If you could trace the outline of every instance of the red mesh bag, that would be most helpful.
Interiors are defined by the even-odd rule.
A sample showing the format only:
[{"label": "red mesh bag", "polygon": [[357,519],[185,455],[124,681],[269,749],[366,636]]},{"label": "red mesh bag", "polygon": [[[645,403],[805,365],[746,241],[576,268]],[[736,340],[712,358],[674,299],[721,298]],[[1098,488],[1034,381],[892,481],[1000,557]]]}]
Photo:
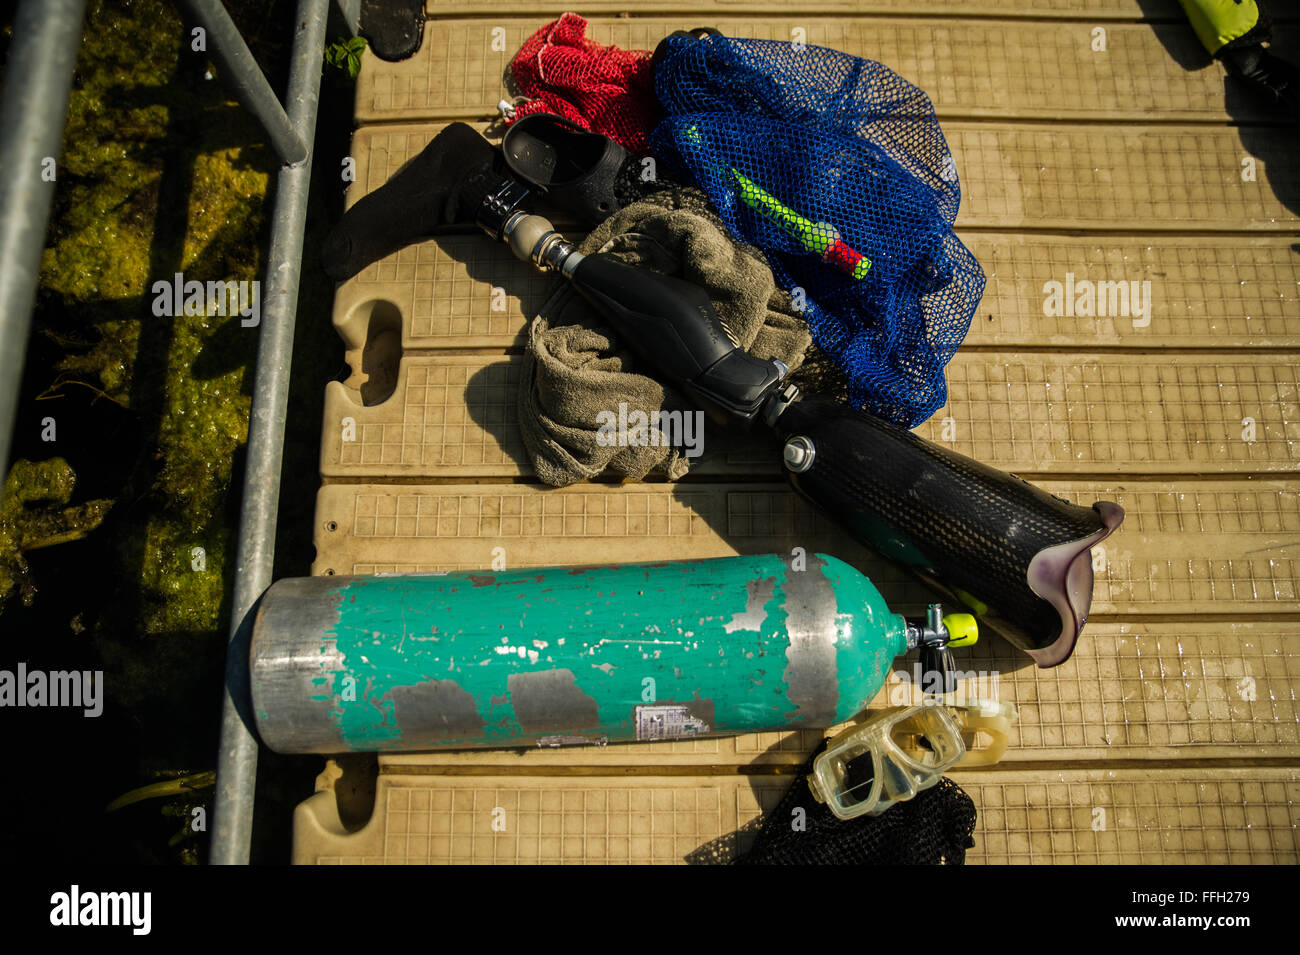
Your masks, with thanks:
[{"label": "red mesh bag", "polygon": [[658,119],[659,109],[654,93],[650,51],[629,51],[596,43],[585,36],[587,20],[573,13],[566,13],[529,37],[511,63],[511,73],[520,91],[531,100],[516,107],[514,119],[540,112],[553,112],[612,139],[636,155],[649,153],[648,136]]}]

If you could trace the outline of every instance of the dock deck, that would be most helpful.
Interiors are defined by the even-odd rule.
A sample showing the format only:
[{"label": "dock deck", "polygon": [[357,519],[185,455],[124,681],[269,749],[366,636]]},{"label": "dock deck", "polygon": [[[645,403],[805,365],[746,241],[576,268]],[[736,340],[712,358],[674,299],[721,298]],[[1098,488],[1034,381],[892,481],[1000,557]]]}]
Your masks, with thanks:
[{"label": "dock deck", "polygon": [[[596,41],[647,50],[673,29],[709,24],[731,35],[804,40],[881,61],[931,94],[963,185],[958,233],[987,271],[988,287],[964,345],[948,369],[950,402],[917,432],[1079,503],[1113,499],[1128,512],[1122,529],[1097,550],[1093,616],[1069,662],[1043,671],[992,634],[960,659],[964,669],[999,673],[1000,694],[1021,712],[1006,759],[996,768],[952,773],[980,812],[970,863],[1295,863],[1300,861],[1300,473],[1300,153],[1295,132],[1211,64],[1173,2],[1125,0],[907,0],[578,4]],[[514,396],[525,328],[552,284],[485,237],[468,233],[404,248],[338,288],[333,315],[354,375],[326,387],[314,574],[355,574],[485,568],[502,547],[509,567],[721,556],[807,548],[835,554],[867,572],[897,611],[920,612],[930,595],[795,497],[768,455],[738,447],[678,483],[585,484],[552,490],[532,476],[517,430]],[[778,800],[821,733],[805,732],[686,742],[547,750],[380,755],[372,815],[360,828],[342,822],[337,789],[368,787],[331,767],[294,818],[296,863],[719,862],[745,850],[755,819]],[[394,65],[367,54],[358,83],[350,203],[376,188],[452,119],[486,126],[505,90],[501,75],[525,38],[564,9],[537,2],[429,0],[423,45],[412,59]],[[1150,282],[1147,302],[1092,315],[1052,314],[1046,283]],[[1279,23],[1276,49],[1300,58],[1300,22]],[[878,706],[911,689],[891,682]],[[494,287],[506,290],[506,310],[494,310]]]}]

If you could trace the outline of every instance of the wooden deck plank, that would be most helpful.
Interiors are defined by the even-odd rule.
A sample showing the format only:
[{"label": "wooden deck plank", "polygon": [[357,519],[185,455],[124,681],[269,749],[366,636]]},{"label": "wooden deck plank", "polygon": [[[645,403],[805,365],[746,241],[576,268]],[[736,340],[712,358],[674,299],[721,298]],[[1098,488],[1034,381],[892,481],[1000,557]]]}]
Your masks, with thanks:
[{"label": "wooden deck plank", "polygon": [[[1094,230],[1145,234],[1168,232],[1256,232],[1293,236],[1300,228],[1300,168],[1285,159],[1291,154],[1290,133],[1280,129],[1197,126],[1154,127],[1130,124],[1077,125],[948,122],[943,125],[961,180],[963,198],[957,228],[1028,232]],[[357,180],[348,190],[349,203],[381,186],[401,165],[419,152],[446,124],[428,123],[362,127],[353,137]],[[1243,181],[1243,159],[1255,159],[1255,180]]]},{"label": "wooden deck plank", "polygon": [[[585,0],[568,8],[587,18],[600,15],[625,15],[639,11],[692,13],[704,18],[716,13],[782,13],[797,11],[802,14],[847,15],[918,14],[945,15],[953,17],[1048,17],[1079,19],[1097,18],[1137,20],[1152,17],[1177,20],[1182,15],[1175,0],[1153,0],[1149,4],[1134,0],[1009,0],[995,5],[981,0],[799,0],[642,0],[635,4],[627,0]],[[426,0],[425,9],[430,17],[467,16],[516,16],[531,14],[555,18],[558,8],[549,0]]]},{"label": "wooden deck plank", "polygon": [[[897,566],[872,555],[832,521],[807,504],[784,484],[691,484],[576,485],[562,490],[527,484],[416,485],[328,484],[318,497],[314,573],[361,574],[480,569],[492,565],[494,548],[502,547],[509,567],[591,563],[595,559],[616,562],[787,552],[796,546],[841,557],[869,575],[896,610],[920,610],[933,595]],[[1096,553],[1093,614],[1191,617],[1196,614],[1271,615],[1300,613],[1300,481],[1216,482],[1182,477],[1177,483],[1150,481],[1043,481],[1040,487],[1083,506],[1097,500],[1113,500],[1126,509],[1126,524]]]},{"label": "wooden deck plank", "polygon": [[[1264,105],[1238,83],[1226,83],[1223,67],[1213,63],[1185,22],[1104,25],[1085,18],[1079,22],[772,16],[724,17],[709,22],[727,36],[804,42],[882,62],[929,95],[941,119],[959,118],[1202,121],[1281,120],[1282,114]],[[496,103],[511,97],[503,80],[513,54],[548,18],[437,20],[427,23],[421,49],[410,59],[393,65],[369,59],[358,80],[355,112],[358,124],[496,116]],[[625,49],[653,49],[664,36],[683,26],[681,17],[591,20],[587,35],[596,42]],[[1278,30],[1277,41],[1286,47],[1294,42],[1288,27]],[[1104,31],[1105,50],[1094,50],[1096,28]]]},{"label": "wooden deck plank", "polygon": [[[753,821],[778,803],[790,779],[728,775],[574,779],[570,776],[521,776],[514,773],[474,778],[380,772],[375,820],[356,834],[346,835],[331,809],[332,793],[321,792],[298,808],[294,862],[317,864],[539,863],[641,863],[724,862],[750,846]],[[954,773],[954,778],[981,808],[968,863],[1005,864],[1170,864],[1295,864],[1300,858],[1293,807],[1300,792],[1300,770],[1087,770]]]},{"label": "wooden deck plank", "polygon": [[[1087,349],[1109,346],[1207,348],[1228,352],[1241,349],[1300,348],[1300,241],[1293,237],[1104,237],[975,232],[961,236],[986,271],[986,290],[963,345]],[[560,281],[516,259],[507,248],[481,235],[446,236],[415,244],[376,262],[340,287],[335,297],[334,319],[350,350],[363,348],[376,302],[390,304],[402,316],[402,351],[472,347],[502,349],[523,346],[529,321]],[[1129,283],[1113,304],[1108,293],[1097,301],[1103,314],[1067,314],[1052,303],[1050,282],[1082,290],[1084,282]]]},{"label": "wooden deck plank", "polygon": [[[1294,473],[1300,463],[1300,368],[1286,355],[1172,355],[998,352],[959,352],[948,367],[949,403],[915,432],[998,468],[1024,474],[1043,473]],[[326,477],[358,480],[379,476],[412,478],[513,477],[530,475],[531,467],[518,428],[518,393],[521,358],[420,353],[403,358],[393,395],[380,405],[362,406],[358,393],[336,381],[327,385],[320,469]],[[777,463],[764,468],[760,446],[721,440],[705,421],[700,473],[776,473]]]}]

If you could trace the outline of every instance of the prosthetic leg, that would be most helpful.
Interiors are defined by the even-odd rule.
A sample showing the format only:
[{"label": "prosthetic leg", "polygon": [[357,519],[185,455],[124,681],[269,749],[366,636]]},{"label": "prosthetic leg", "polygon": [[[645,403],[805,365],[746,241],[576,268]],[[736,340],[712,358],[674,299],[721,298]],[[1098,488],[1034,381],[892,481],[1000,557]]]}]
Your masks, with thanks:
[{"label": "prosthetic leg", "polygon": [[1089,612],[1093,581],[1090,549],[1120,526],[1123,510],[1109,501],[1081,507],[1062,501],[1020,480],[841,404],[802,396],[794,385],[782,382],[787,370],[777,362],[759,360],[733,344],[702,291],[689,283],[632,267],[607,254],[582,255],[544,219],[523,211],[529,188],[507,179],[481,205],[477,221],[488,234],[507,243],[518,258],[567,278],[614,326],[637,353],[714,417],[770,427],[784,438],[783,462],[794,488],[842,523],[859,539],[973,610],[986,624],[1047,668],[1068,659]]}]

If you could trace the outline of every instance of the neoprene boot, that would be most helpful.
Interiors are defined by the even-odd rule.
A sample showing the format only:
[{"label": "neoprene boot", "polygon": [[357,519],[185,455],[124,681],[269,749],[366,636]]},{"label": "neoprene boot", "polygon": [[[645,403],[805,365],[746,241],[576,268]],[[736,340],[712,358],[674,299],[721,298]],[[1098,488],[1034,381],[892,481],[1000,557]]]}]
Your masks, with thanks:
[{"label": "neoprene boot", "polygon": [[322,250],[322,263],[326,273],[339,282],[352,277],[370,264],[448,225],[472,223],[477,209],[490,188],[500,180],[499,155],[495,147],[468,124],[457,122],[444,129],[415,157],[379,188],[349,209],[327,239]]}]

